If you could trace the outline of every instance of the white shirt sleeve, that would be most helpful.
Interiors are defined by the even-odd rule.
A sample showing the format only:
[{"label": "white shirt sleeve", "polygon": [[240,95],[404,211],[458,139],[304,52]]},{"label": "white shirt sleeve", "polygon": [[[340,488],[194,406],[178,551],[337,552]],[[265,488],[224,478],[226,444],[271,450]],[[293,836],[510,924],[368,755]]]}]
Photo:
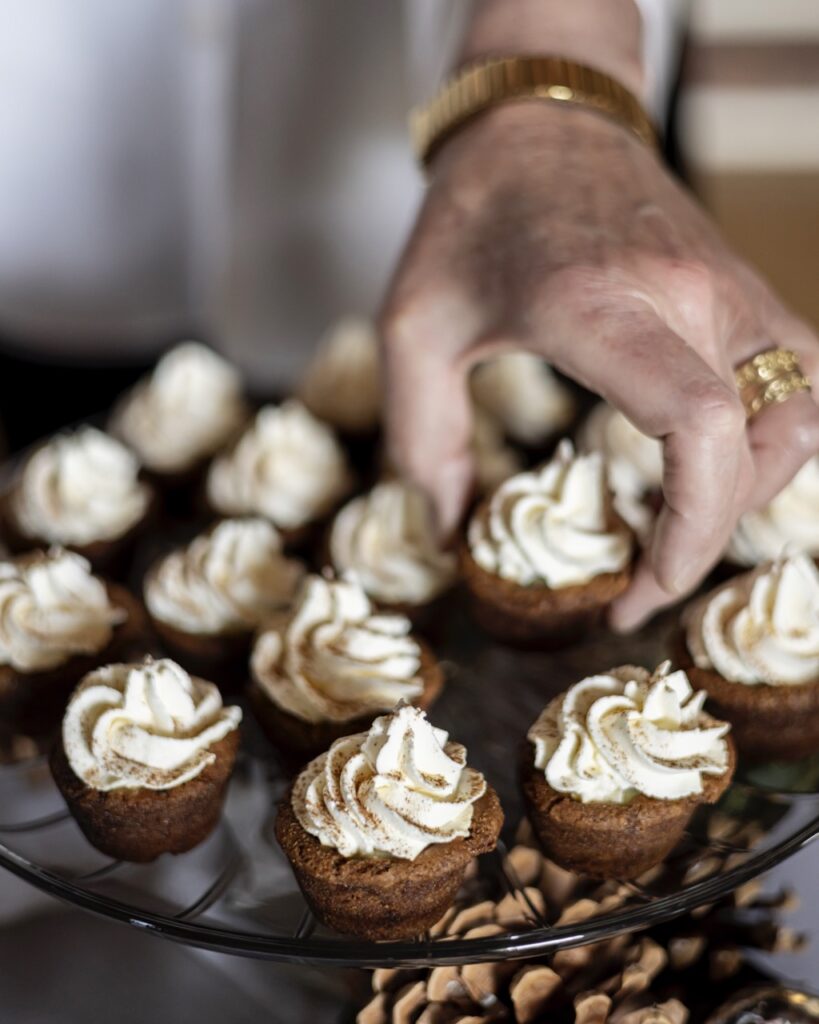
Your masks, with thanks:
[{"label": "white shirt sleeve", "polygon": [[657,124],[663,126],[666,120],[671,91],[676,77],[691,0],[636,0],[641,12],[643,24],[643,56],[647,87],[646,94],[649,111]]}]

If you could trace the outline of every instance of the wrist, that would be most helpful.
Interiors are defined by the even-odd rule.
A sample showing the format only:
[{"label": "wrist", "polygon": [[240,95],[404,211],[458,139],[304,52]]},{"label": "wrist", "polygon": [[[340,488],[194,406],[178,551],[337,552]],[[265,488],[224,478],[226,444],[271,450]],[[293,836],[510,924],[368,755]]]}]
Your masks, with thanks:
[{"label": "wrist", "polygon": [[488,168],[503,162],[498,160],[498,154],[516,154],[516,160],[524,153],[530,154],[532,159],[544,159],[548,153],[560,153],[569,148],[575,153],[588,150],[651,152],[627,127],[588,108],[559,104],[520,101],[501,104],[483,112],[452,137],[433,158],[430,169],[434,172],[441,162],[457,158],[465,150],[469,153],[469,162],[484,169],[482,173],[488,178]]},{"label": "wrist", "polygon": [[558,57],[540,55],[497,58],[476,61],[466,66],[442,87],[438,94],[426,105],[412,112],[411,128],[416,151],[421,162],[427,166],[437,150],[471,121],[483,117],[495,107],[523,103],[541,106],[577,106],[624,125],[652,149],[656,144],[654,129],[639,101],[620,82],[594,68]]},{"label": "wrist", "polygon": [[634,0],[495,0],[479,0],[457,62],[457,66],[482,58],[550,54],[593,67],[617,80],[644,103],[645,93],[641,49],[642,27],[639,10]]}]

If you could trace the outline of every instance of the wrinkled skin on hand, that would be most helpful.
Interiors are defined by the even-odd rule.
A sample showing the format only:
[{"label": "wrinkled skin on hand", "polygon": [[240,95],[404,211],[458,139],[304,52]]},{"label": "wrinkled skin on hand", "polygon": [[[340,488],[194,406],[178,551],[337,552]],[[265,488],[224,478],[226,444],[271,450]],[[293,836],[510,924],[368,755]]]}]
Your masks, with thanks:
[{"label": "wrinkled skin on hand", "polygon": [[740,513],[768,501],[819,448],[819,411],[808,392],[766,409],[748,423],[733,382],[734,367],[773,345],[796,349],[807,375],[819,380],[819,342],[813,332],[782,305],[766,284],[730,250],[702,209],[650,151],[622,127],[590,111],[542,103],[518,103],[494,109],[445,144],[433,162],[428,195],[395,276],[383,313],[389,444],[396,465],[432,495],[444,533],[455,528],[468,498],[472,473],[467,376],[473,364],[493,353],[510,348],[532,350],[622,411],[643,432],[664,441],[664,502],[650,547],[643,554],[632,585],[612,610],[612,625],[625,630],[695,586],[720,555]]}]

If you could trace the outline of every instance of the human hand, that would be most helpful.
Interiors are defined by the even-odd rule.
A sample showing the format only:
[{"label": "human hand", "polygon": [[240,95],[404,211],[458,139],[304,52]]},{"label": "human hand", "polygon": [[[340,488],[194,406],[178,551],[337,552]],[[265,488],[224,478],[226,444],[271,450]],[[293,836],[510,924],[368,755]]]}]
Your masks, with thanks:
[{"label": "human hand", "polygon": [[764,410],[748,423],[734,384],[734,368],[760,351],[779,345],[796,351],[806,374],[819,380],[819,340],[724,243],[704,212],[650,151],[619,126],[589,111],[533,102],[497,107],[448,142],[435,158],[429,192],[387,298],[382,319],[386,368],[388,440],[394,462],[432,495],[444,533],[453,530],[466,506],[472,473],[471,418],[467,379],[473,364],[503,349],[531,350],[621,410],[644,433],[663,440],[664,454],[663,504],[650,548],[644,552],[631,586],[612,609],[612,625],[627,630],[695,586],[720,555],[740,513],[767,502],[819,448],[819,411],[807,392]]}]

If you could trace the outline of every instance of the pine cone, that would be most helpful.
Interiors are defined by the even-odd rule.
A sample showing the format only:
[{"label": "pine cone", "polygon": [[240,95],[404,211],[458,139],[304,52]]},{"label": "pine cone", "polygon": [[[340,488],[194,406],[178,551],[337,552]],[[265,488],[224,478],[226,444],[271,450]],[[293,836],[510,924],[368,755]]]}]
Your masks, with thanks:
[{"label": "pine cone", "polygon": [[[692,994],[706,989],[716,1002],[720,996],[720,984],[735,980],[745,965],[743,949],[796,949],[801,940],[776,920],[777,911],[794,905],[790,893],[763,897],[759,880],[743,885],[730,896],[691,915],[641,933],[617,937],[588,946],[559,951],[549,958],[421,969],[380,969],[372,973],[374,997],[357,1015],[357,1024],[488,1024],[494,1022],[529,1024],[544,1020],[581,1024],[687,1024]],[[663,889],[680,876],[688,883],[729,866],[758,840],[757,830],[716,813],[709,819],[708,836],[713,848],[681,869],[663,865],[630,885],[616,882],[592,883],[552,863],[539,851],[525,822],[519,831],[517,844],[507,854],[504,873],[518,883],[517,892],[491,893],[491,882],[471,871],[458,902],[432,930],[433,937],[480,937],[547,924],[563,924],[585,920],[629,902],[641,888]]]}]

